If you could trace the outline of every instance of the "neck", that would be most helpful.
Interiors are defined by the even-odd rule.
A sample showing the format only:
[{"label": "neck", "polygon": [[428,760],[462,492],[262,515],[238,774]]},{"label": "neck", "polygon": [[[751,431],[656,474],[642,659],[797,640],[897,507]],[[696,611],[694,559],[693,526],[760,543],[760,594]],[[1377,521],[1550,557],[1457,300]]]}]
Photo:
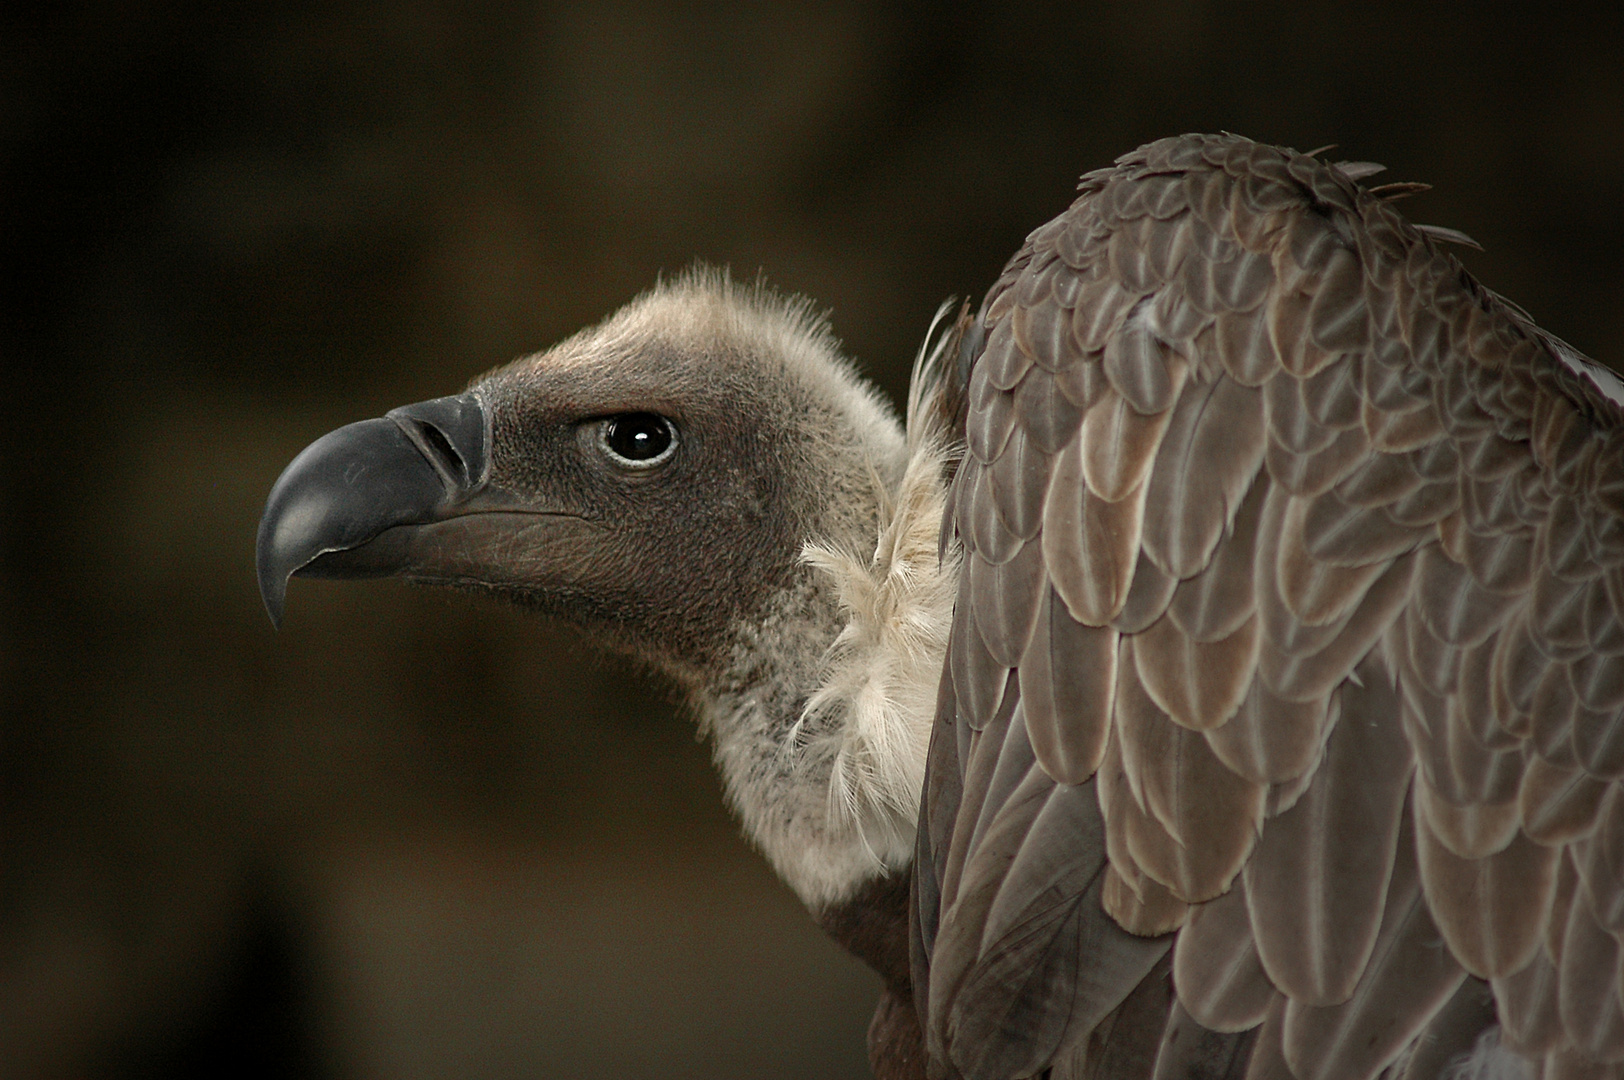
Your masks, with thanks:
[{"label": "neck", "polygon": [[794,582],[775,597],[766,618],[736,628],[727,671],[696,694],[702,725],[710,734],[726,793],[751,838],[806,905],[819,912],[848,900],[866,886],[906,868],[911,861],[930,729],[957,581],[957,561],[938,559],[937,544],[944,499],[940,452],[928,447],[914,453],[896,490],[877,490],[877,535],[807,543]]}]

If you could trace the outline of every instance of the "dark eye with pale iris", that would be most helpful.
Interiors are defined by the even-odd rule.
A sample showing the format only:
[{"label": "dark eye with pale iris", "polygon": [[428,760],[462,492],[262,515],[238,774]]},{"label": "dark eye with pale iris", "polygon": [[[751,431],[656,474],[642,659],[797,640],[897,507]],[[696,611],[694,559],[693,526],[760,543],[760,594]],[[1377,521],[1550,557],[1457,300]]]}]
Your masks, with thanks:
[{"label": "dark eye with pale iris", "polygon": [[600,443],[618,463],[627,466],[645,468],[659,464],[669,457],[675,446],[675,429],[668,419],[653,413],[629,413],[610,417],[600,423]]}]

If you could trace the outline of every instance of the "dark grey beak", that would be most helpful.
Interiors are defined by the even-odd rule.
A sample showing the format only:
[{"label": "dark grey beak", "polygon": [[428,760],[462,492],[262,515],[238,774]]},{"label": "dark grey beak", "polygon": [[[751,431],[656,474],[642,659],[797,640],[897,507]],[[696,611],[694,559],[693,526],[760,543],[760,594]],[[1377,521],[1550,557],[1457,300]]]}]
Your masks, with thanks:
[{"label": "dark grey beak", "polygon": [[458,514],[485,485],[488,472],[489,418],[473,391],[394,409],[383,418],[351,424],[332,432],[307,447],[285,469],[270,492],[257,535],[257,574],[262,597],[273,624],[280,626],[288,580],[292,575],[349,578],[386,576],[404,571],[400,546],[385,535],[397,527],[428,524]]}]

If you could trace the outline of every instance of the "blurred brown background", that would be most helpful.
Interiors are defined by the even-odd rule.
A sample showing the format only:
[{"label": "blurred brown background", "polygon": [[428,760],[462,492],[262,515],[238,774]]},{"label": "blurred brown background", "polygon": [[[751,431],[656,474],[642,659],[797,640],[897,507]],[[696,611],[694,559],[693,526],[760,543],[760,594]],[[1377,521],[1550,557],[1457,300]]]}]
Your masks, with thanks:
[{"label": "blurred brown background", "polygon": [[1624,19],[1618,5],[1146,1],[1138,4],[550,3],[329,0],[305,4],[58,4],[0,14],[0,387],[0,1077],[860,1077],[875,981],[823,939],[727,819],[703,748],[657,685],[510,611],[390,584],[295,583],[281,634],[264,619],[251,570],[254,530],[264,493],[293,452],[332,426],[459,389],[469,377],[593,321],[665,273],[702,258],[819,298],[854,355],[894,394],[937,300],[982,291],[1028,231],[1068,204],[1076,175],[1158,135],[1217,128],[1390,165],[1386,178],[1438,185],[1405,206],[1414,219],[1464,229],[1488,246],[1464,261],[1578,347],[1608,362],[1624,357]]}]

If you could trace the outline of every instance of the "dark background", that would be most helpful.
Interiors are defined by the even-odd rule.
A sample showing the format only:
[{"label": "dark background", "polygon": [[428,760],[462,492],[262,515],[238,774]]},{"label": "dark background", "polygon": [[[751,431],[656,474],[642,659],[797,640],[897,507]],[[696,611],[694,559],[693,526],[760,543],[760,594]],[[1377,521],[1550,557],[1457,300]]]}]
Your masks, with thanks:
[{"label": "dark background", "polygon": [[589,5],[333,0],[317,4],[74,4],[0,14],[0,390],[0,1077],[854,1077],[867,1074],[861,1038],[878,984],[822,938],[727,819],[703,748],[660,687],[537,622],[465,599],[382,584],[295,583],[285,630],[271,632],[251,575],[254,528],[267,487],[298,448],[335,425],[459,389],[473,374],[563,336],[698,257],[818,298],[851,351],[894,396],[936,302],[984,289],[1027,232],[1068,204],[1076,175],[1161,134],[1216,128],[1391,166],[1384,178],[1436,184],[1404,207],[1415,220],[1461,228],[1488,246],[1466,264],[1576,346],[1606,362],[1624,360],[1624,5],[1259,2],[727,5],[614,1]]}]

